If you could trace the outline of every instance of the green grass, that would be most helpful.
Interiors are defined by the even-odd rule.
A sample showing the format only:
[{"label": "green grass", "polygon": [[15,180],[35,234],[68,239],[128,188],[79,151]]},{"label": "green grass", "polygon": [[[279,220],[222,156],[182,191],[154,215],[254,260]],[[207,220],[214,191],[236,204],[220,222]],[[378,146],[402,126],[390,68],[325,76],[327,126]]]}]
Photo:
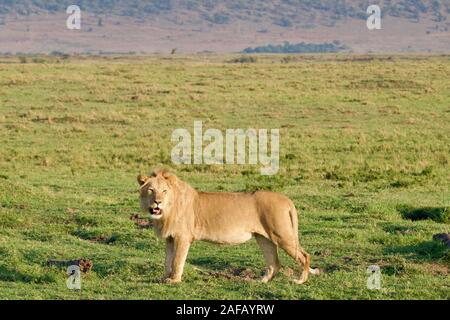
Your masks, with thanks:
[{"label": "green grass", "polygon": [[[0,299],[434,299],[450,299],[449,250],[441,243],[432,241],[432,234],[449,232],[448,219],[410,219],[404,212],[448,214],[449,201],[450,127],[450,58],[446,56],[365,57],[308,55],[285,63],[282,57],[261,56],[252,64],[228,63],[233,57],[126,58],[50,60],[23,63],[10,57],[0,62]],[[158,283],[163,271],[164,245],[151,230],[139,228],[129,217],[139,211],[136,175],[158,165],[172,167],[179,176],[201,190],[236,191],[266,189],[282,192],[293,199],[299,211],[301,243],[312,256],[312,264],[327,271],[301,286],[294,285],[284,271],[267,285],[256,280],[265,265],[255,241],[234,248],[197,242],[190,250],[183,283],[173,286]],[[259,166],[173,166],[170,160],[172,130],[179,128],[193,129],[193,120],[202,120],[204,128],[280,128],[280,171],[276,177],[259,176]],[[45,266],[48,259],[74,259],[84,257],[94,262],[93,270],[82,276],[82,291],[74,292],[67,289],[65,269]],[[372,264],[380,265],[382,272],[382,290],[369,292],[366,287],[366,268]],[[282,252],[281,257],[284,267],[294,268],[293,262]]]}]

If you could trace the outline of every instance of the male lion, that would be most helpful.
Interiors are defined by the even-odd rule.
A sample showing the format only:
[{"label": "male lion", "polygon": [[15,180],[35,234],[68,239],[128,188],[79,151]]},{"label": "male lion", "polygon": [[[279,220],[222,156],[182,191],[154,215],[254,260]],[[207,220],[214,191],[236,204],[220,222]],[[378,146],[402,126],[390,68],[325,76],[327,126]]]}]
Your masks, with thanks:
[{"label": "male lion", "polygon": [[240,244],[246,242],[254,236],[264,255],[267,268],[261,281],[266,282],[271,280],[280,268],[277,250],[279,246],[298,263],[303,268],[302,277],[294,282],[300,284],[304,283],[308,278],[309,273],[318,273],[310,267],[310,257],[299,244],[298,235],[297,213],[293,203],[290,199],[278,193],[262,191],[250,193],[223,193],[201,192],[196,190],[166,170],[156,170],[149,176],[139,176],[141,209],[145,212],[149,212],[158,236],[166,240],[166,253],[164,282],[169,283],[176,283],[181,281],[185,262],[191,243],[196,240],[202,240],[222,244]]}]

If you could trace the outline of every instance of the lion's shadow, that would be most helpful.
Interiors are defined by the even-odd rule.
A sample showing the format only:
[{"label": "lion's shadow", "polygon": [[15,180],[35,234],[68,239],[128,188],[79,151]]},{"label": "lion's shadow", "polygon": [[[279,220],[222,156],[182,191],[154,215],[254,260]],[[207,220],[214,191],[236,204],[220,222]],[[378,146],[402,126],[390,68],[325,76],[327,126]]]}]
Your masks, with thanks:
[{"label": "lion's shadow", "polygon": [[384,248],[384,253],[390,255],[396,255],[400,254],[407,259],[415,262],[438,261],[442,259],[448,255],[448,248],[444,244],[437,241],[425,241],[414,245],[398,246],[393,246]]},{"label": "lion's shadow", "polygon": [[196,267],[203,268],[215,271],[224,271],[231,268],[232,264],[221,259],[213,257],[197,257],[189,259],[188,260],[191,265],[192,265]]},{"label": "lion's shadow", "polygon": [[193,266],[196,271],[218,278],[232,279],[251,280],[259,279],[261,275],[253,265],[244,264],[240,263],[240,267],[237,267],[234,265],[221,259],[216,258],[212,257],[194,257],[196,258],[189,259],[189,263]]}]

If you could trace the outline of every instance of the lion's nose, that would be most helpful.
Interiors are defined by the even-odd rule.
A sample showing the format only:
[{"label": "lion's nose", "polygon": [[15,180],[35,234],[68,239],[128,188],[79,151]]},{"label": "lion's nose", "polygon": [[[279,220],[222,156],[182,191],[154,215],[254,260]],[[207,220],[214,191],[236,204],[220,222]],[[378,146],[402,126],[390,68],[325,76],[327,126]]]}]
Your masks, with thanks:
[{"label": "lion's nose", "polygon": [[162,201],[158,200],[154,200],[154,203],[157,205],[161,204]]}]

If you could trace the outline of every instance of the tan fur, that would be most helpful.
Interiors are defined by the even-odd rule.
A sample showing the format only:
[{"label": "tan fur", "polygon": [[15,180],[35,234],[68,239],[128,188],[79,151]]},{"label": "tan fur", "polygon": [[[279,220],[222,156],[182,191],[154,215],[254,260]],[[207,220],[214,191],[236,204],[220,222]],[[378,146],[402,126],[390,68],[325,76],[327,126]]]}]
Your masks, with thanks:
[{"label": "tan fur", "polygon": [[254,236],[264,255],[267,267],[263,280],[265,282],[270,281],[280,268],[277,250],[279,246],[303,268],[302,277],[294,282],[301,284],[306,281],[310,272],[315,273],[310,267],[310,257],[300,245],[298,238],[298,218],[294,204],[290,199],[278,193],[262,191],[251,193],[225,193],[199,192],[166,170],[156,170],[149,176],[139,176],[138,181],[141,186],[141,209],[149,214],[159,203],[160,215],[150,215],[154,220],[155,229],[158,236],[166,240],[165,282],[174,283],[181,281],[184,265],[190,245],[193,241],[200,240],[223,244],[238,244],[246,242]]}]

